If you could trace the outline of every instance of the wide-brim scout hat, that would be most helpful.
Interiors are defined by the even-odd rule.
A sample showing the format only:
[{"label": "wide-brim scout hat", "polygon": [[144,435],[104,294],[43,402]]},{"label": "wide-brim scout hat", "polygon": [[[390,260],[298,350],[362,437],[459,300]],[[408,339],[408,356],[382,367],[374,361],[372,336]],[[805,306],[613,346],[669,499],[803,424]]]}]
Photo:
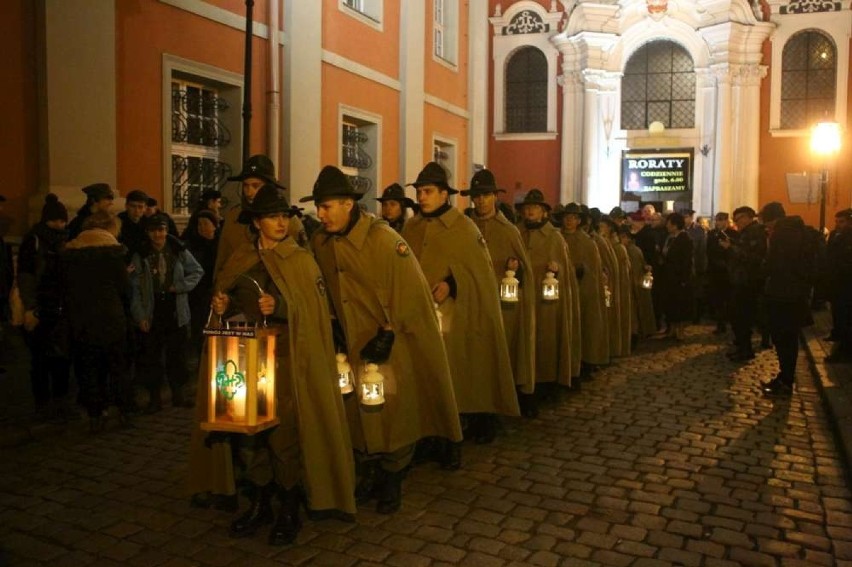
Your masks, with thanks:
[{"label": "wide-brim scout hat", "polygon": [[618,206],[613,207],[609,213],[609,217],[617,221],[625,218],[626,214],[622,208]]},{"label": "wide-brim scout hat", "polygon": [[241,182],[249,178],[254,177],[281,188],[285,189],[278,181],[275,175],[275,168],[273,163],[268,156],[261,154],[257,154],[248,158],[244,164],[242,170],[238,175],[226,178],[229,181],[237,181]]},{"label": "wide-brim scout hat", "polygon": [[314,184],[311,195],[301,198],[298,202],[305,202],[314,201],[318,203],[330,198],[341,198],[345,197],[360,200],[364,194],[356,190],[352,185],[348,177],[338,168],[327,164],[320,172]]},{"label": "wide-brim scout hat", "polygon": [[293,215],[292,209],[282,189],[278,186],[273,184],[267,183],[262,186],[256,194],[252,202],[244,205],[238,218],[238,222],[245,224],[249,224],[253,219],[272,214],[282,213],[286,213],[288,217]]},{"label": "wide-brim scout hat", "polygon": [[206,203],[208,200],[217,199],[222,199],[222,194],[219,190],[215,189],[206,189],[201,195],[199,199],[202,203]]},{"label": "wide-brim scout hat", "polygon": [[543,193],[538,189],[531,189],[525,196],[523,201],[515,205],[517,209],[521,210],[525,205],[539,205],[543,207],[548,211],[551,211],[551,207],[544,199]]},{"label": "wide-brim scout hat", "polygon": [[374,199],[377,201],[382,202],[389,201],[397,201],[406,207],[413,208],[415,205],[414,201],[406,196],[404,188],[397,183],[393,183],[393,184],[385,188],[381,197]]},{"label": "wide-brim scout hat", "polygon": [[82,188],[82,191],[91,201],[96,202],[105,199],[114,199],[114,194],[109,184],[105,183],[95,183]]},{"label": "wide-brim scout hat", "polygon": [[433,185],[441,188],[445,190],[450,194],[455,194],[459,192],[457,189],[452,188],[449,184],[446,170],[439,164],[435,162],[429,162],[418,175],[415,181],[406,185],[417,187],[429,185]]},{"label": "wide-brim scout hat", "polygon": [[468,196],[475,197],[484,194],[501,192],[505,192],[504,189],[497,187],[496,181],[492,172],[486,168],[476,172],[471,179],[470,188],[460,192],[462,196]]},{"label": "wide-brim scout hat", "polygon": [[579,216],[582,220],[588,213],[583,211],[581,206],[577,203],[573,202],[566,205],[561,212],[563,217],[570,214]]}]

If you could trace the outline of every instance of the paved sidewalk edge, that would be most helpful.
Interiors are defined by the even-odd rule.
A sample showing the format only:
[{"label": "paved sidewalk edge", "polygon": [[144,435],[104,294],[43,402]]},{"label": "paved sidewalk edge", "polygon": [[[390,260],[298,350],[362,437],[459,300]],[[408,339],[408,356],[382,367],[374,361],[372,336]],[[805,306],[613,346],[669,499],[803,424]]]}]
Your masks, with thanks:
[{"label": "paved sidewalk edge", "polygon": [[816,325],[803,328],[802,337],[806,353],[810,362],[811,369],[817,380],[818,387],[822,395],[823,401],[827,408],[837,442],[841,449],[843,459],[845,463],[847,483],[852,487],[852,399],[843,388],[836,384],[830,375],[823,360],[827,354],[820,343],[817,336],[818,329]]}]

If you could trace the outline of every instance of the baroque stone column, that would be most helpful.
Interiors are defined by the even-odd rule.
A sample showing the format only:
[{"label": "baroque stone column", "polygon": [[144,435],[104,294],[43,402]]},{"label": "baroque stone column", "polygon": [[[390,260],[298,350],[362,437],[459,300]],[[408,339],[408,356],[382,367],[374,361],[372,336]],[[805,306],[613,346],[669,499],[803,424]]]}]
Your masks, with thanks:
[{"label": "baroque stone column", "polygon": [[560,164],[560,202],[564,203],[576,201],[585,202],[582,180],[583,150],[583,145],[576,142],[582,140],[583,128],[583,116],[584,94],[581,72],[565,70],[562,76],[563,80],[562,89],[563,93]]},{"label": "baroque stone column", "polygon": [[734,144],[737,150],[733,157],[734,198],[738,205],[747,205],[759,210],[759,147],[760,125],[760,81],[767,76],[767,66],[755,64],[731,65],[731,98],[734,126],[733,130]]},{"label": "baroque stone column", "polygon": [[584,93],[582,151],[582,198],[591,207],[598,207],[606,211],[620,203],[620,171],[617,152],[612,152],[612,128],[619,122],[617,118],[619,104],[617,89],[621,74],[616,72],[592,69],[586,69],[582,73],[584,85]]}]

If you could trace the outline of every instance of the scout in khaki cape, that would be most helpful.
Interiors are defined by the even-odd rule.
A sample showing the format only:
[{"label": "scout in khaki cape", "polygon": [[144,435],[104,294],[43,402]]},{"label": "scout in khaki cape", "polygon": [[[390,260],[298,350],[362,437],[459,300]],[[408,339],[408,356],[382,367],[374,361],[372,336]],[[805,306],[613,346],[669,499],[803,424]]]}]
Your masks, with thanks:
[{"label": "scout in khaki cape", "polygon": [[618,276],[616,288],[612,290],[618,299],[617,303],[619,310],[619,329],[621,350],[617,355],[628,356],[631,351],[631,338],[633,321],[632,306],[631,267],[629,257],[618,236],[618,226],[614,220],[605,214],[600,220],[598,228],[600,233],[610,246],[616,259]]},{"label": "scout in khaki cape", "polygon": [[598,209],[591,209],[588,214],[589,220],[587,227],[588,233],[597,247],[602,261],[605,288],[609,293],[609,305],[606,310],[610,359],[621,355],[622,350],[621,339],[621,324],[619,294],[619,273],[617,260],[611,243],[599,233],[598,225],[602,215]]},{"label": "scout in khaki cape", "polygon": [[[528,417],[536,417],[537,411],[533,395],[535,383],[535,307],[537,289],[527,252],[518,229],[497,208],[497,193],[505,191],[496,186],[496,181],[491,171],[484,169],[479,171],[472,177],[469,190],[460,191],[463,196],[470,196],[474,204],[474,209],[470,217],[479,229],[485,239],[493,266],[493,271],[498,289],[508,270],[514,272],[514,276],[518,281],[518,302],[504,302],[501,298],[501,312],[519,400],[523,414]],[[485,440],[493,436],[494,427],[481,432]]]},{"label": "scout in khaki cape", "polygon": [[[462,414],[475,414],[472,426],[476,435],[476,427],[484,423],[485,427],[494,426],[491,417],[482,418],[483,414],[519,415],[519,411],[514,379],[499,306],[498,291],[493,275],[494,271],[485,241],[474,223],[449,203],[449,195],[459,192],[448,184],[445,170],[437,163],[429,162],[411,185],[416,188],[420,212],[405,224],[403,236],[418,259],[440,313],[444,340],[449,361],[458,409]],[[460,467],[461,444],[451,443],[446,448],[442,465],[446,470]]]},{"label": "scout in khaki cape", "polygon": [[[231,535],[236,538],[252,535],[258,528],[273,521],[272,496],[278,494],[282,506],[269,535],[270,544],[281,545],[294,541],[301,526],[299,507],[304,493],[309,511],[318,516],[350,517],[355,511],[354,492],[354,469],[344,408],[336,378],[337,374],[325,285],[319,269],[311,255],[288,237],[288,221],[292,210],[278,187],[266,183],[243,211],[239,221],[250,224],[257,234],[255,246],[237,249],[222,268],[212,303],[213,312],[220,314],[242,313],[249,322],[269,321],[284,326],[276,347],[276,396],[280,425],[252,436],[237,435],[234,440],[246,465],[245,477],[250,483],[251,506],[231,524]],[[199,422],[205,419],[206,404],[202,403],[196,417]],[[206,400],[209,381],[204,380],[201,396]],[[191,447],[192,453],[205,452],[204,444]],[[190,476],[209,473],[191,467]]]},{"label": "scout in khaki cape", "polygon": [[[551,207],[544,200],[542,192],[532,188],[518,206],[523,220],[519,226],[521,235],[528,252],[536,285],[536,385],[539,396],[553,396],[556,384],[571,387],[572,376],[579,375],[579,361],[572,365],[572,303],[576,297],[576,283],[571,284],[572,279],[576,282],[573,267],[568,256],[567,246],[559,231],[551,224],[548,217]],[[559,297],[555,300],[547,300],[543,297],[542,284],[549,272],[559,281]],[[579,335],[575,340],[580,341]]]},{"label": "scout in khaki cape", "polygon": [[[232,511],[236,510],[236,474],[231,456],[231,448],[226,439],[205,438],[204,433],[199,429],[193,433],[193,445],[199,445],[206,440],[211,450],[194,453],[190,471],[199,471],[190,477],[191,504],[196,507],[210,508]],[[239,222],[240,215],[244,208],[250,206],[259,190],[265,183],[284,189],[275,178],[274,164],[267,156],[259,154],[249,157],[239,174],[227,180],[241,182],[241,203],[225,212],[217,249],[214,273],[214,288],[221,289],[217,284],[223,266],[234,253],[243,249],[254,250],[256,237],[248,225]],[[308,243],[301,221],[294,216],[290,219],[288,233],[291,239],[303,247]],[[197,393],[201,392],[208,378],[202,372],[198,379]],[[197,396],[196,402],[203,407],[206,402]]]},{"label": "scout in khaki cape", "polygon": [[377,363],[384,378],[385,405],[378,411],[367,411],[355,394],[347,396],[345,402],[353,445],[361,466],[361,479],[356,490],[358,504],[377,498],[377,512],[388,514],[398,510],[401,503],[401,485],[405,470],[411,462],[416,442],[421,438],[435,436],[460,442],[461,432],[449,368],[429,288],[418,263],[405,241],[383,221],[361,214],[357,202],[363,195],[354,190],[345,175],[336,167],[326,166],[319,175],[311,195],[302,201],[315,200],[322,229],[313,234],[311,245],[327,284],[334,311],[343,332],[344,344],[337,347],[347,354],[358,381],[366,363]]},{"label": "scout in khaki cape", "polygon": [[581,354],[582,362],[581,375],[589,376],[596,366],[609,364],[609,343],[607,327],[607,316],[604,296],[602,267],[600,253],[590,236],[581,227],[584,216],[578,203],[570,203],[562,210],[562,235],[568,246],[578,285],[581,310]]},{"label": "scout in khaki cape", "polygon": [[405,223],[408,210],[417,208],[414,201],[406,196],[404,188],[396,182],[391,185],[386,187],[381,197],[376,199],[381,205],[381,214],[382,220],[386,221],[397,233],[401,233]]}]

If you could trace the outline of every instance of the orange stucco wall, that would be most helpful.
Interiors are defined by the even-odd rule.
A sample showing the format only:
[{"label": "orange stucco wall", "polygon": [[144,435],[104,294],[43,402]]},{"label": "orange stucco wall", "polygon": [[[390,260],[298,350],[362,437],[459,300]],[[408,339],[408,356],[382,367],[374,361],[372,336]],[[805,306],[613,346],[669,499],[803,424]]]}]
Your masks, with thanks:
[{"label": "orange stucco wall", "polygon": [[[771,201],[780,201],[785,207],[787,213],[801,215],[806,223],[818,227],[820,204],[794,204],[789,202],[786,186],[786,173],[810,171],[817,175],[823,165],[812,155],[809,148],[809,137],[773,137],[769,131],[769,118],[771,71],[771,48],[768,41],[764,48],[764,64],[770,66],[770,72],[761,84],[761,126],[759,180],[759,202],[760,206]],[[840,154],[829,166],[829,182],[826,203],[826,226],[832,227],[835,212],[852,206],[852,158],[852,137],[846,135]],[[848,97],[847,117],[852,116],[852,96]],[[842,129],[848,133],[849,127],[848,123],[840,125]],[[852,83],[850,83],[850,95],[852,95]]]},{"label": "orange stucco wall", "polygon": [[[381,116],[381,158],[378,193],[386,186],[399,181],[399,139],[400,109],[399,92],[363,78],[328,64],[323,64],[322,76],[323,90],[322,94],[321,159],[323,164],[340,165],[341,128],[339,122],[340,104],[346,105],[363,112]],[[366,203],[372,207],[374,203]]]},{"label": "orange stucco wall", "polygon": [[[548,202],[555,205],[559,200],[560,191],[561,133],[555,140],[537,141],[497,141],[492,134],[489,138],[487,167],[494,173],[499,185],[506,189],[507,193],[500,196],[505,202],[512,203],[521,199],[530,188],[540,188]],[[494,59],[489,57],[489,94],[488,133],[494,133],[493,107],[494,95]],[[562,87],[557,87],[557,131],[561,130],[562,94]],[[504,12],[512,3],[489,0],[489,14],[493,16],[497,2],[501,4]],[[549,2],[538,1],[545,9],[549,9]],[[489,27],[489,42],[493,37],[493,30]],[[561,70],[561,55],[556,67]]]},{"label": "orange stucco wall", "polygon": [[36,59],[36,17],[34,3],[29,0],[15,0],[4,3],[4,14],[0,21],[0,51],[4,56],[4,88],[0,89],[0,106],[3,110],[3,134],[0,138],[0,155],[4,155],[3,182],[0,192],[7,200],[3,205],[0,214],[0,235],[22,235],[26,228],[28,197],[36,193],[40,182],[38,168],[38,125]]},{"label": "orange stucco wall", "polygon": [[[244,33],[159,2],[116,2],[117,50],[116,59],[117,73],[118,189],[122,194],[133,188],[141,188],[159,198],[163,196],[162,177],[162,55],[166,53],[242,74],[244,54]],[[253,41],[253,71],[251,153],[265,152],[265,105],[267,74],[267,40],[255,37]],[[257,2],[255,9],[255,21],[265,16],[265,2]],[[235,5],[236,1],[216,0],[215,5]],[[233,132],[232,144],[240,144],[240,136]],[[241,112],[240,108],[232,108],[230,112]]]},{"label": "orange stucco wall", "polygon": [[346,8],[340,8],[340,0],[324,0],[323,9],[323,47],[328,50],[393,78],[399,78],[400,36],[400,2],[383,1],[382,32],[349,15]]},{"label": "orange stucco wall", "polygon": [[[455,168],[449,181],[450,185],[455,188],[464,189],[469,187],[471,169],[468,146],[468,120],[427,103],[424,107],[424,153],[422,161],[424,164],[433,160],[433,138],[437,137],[441,140],[455,142],[456,157],[455,162]],[[468,205],[468,198],[457,195],[454,202],[457,207],[464,208]]]},{"label": "orange stucco wall", "polygon": [[[206,3],[229,11],[244,17],[246,13],[246,7],[245,0],[202,0]],[[253,21],[257,23],[266,24],[268,21],[268,0],[254,0],[253,13]],[[279,13],[283,11],[279,9]]]},{"label": "orange stucco wall", "polygon": [[459,0],[458,42],[456,60],[456,70],[451,68],[437,60],[434,55],[433,32],[433,20],[434,8],[433,1],[429,0],[426,9],[426,32],[425,36],[426,46],[424,51],[425,63],[424,69],[425,79],[425,92],[459,107],[468,109],[468,9],[468,0]]}]

